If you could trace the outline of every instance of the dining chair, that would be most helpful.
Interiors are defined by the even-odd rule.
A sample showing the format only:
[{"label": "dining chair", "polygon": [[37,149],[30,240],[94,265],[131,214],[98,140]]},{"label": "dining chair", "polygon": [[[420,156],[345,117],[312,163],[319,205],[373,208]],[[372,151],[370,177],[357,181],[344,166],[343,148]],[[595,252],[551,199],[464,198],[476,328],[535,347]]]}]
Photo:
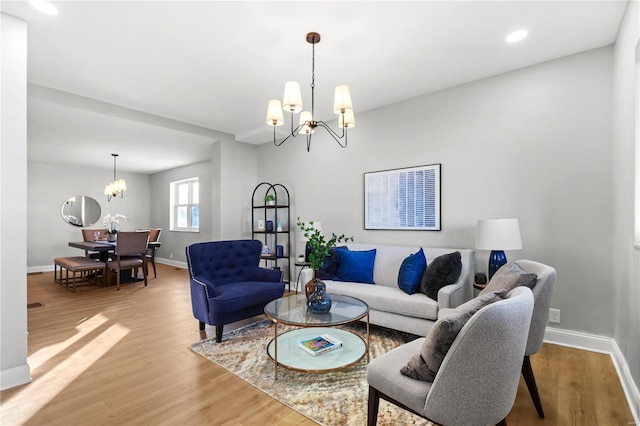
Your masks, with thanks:
[{"label": "dining chair", "polygon": [[[82,229],[83,241],[87,242],[91,242],[96,241],[96,232],[100,233],[99,234],[98,239],[102,240],[107,238],[107,231],[106,227],[105,229]],[[100,259],[100,252],[91,252],[91,253],[87,250],[85,250],[85,257],[89,257],[95,259]]]},{"label": "dining chair", "polygon": [[107,263],[107,282],[111,282],[111,274],[114,270],[117,274],[116,282],[118,291],[120,290],[121,274],[121,270],[136,270],[142,266],[144,278],[144,285],[147,286],[147,264],[146,259],[147,247],[149,236],[149,231],[142,231],[140,232],[119,232],[113,257]]},{"label": "dining chair", "polygon": [[[152,247],[148,247],[146,258],[147,262],[150,262],[153,268],[154,274],[154,278],[157,278],[156,268],[155,261],[155,256],[156,246]],[[161,234],[162,230],[161,228],[151,228],[149,231],[149,242],[158,242]]]}]

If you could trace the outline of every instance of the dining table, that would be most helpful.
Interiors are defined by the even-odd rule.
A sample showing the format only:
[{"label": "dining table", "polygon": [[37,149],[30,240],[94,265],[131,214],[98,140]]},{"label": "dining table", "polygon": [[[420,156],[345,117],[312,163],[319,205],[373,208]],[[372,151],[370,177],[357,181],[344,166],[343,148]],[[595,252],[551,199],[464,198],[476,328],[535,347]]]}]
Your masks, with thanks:
[{"label": "dining table", "polygon": [[[68,246],[92,252],[99,252],[99,260],[102,262],[107,262],[109,258],[109,254],[115,252],[117,242],[112,242],[104,240],[99,240],[95,241],[73,241],[68,243]],[[161,246],[161,242],[149,242],[147,246],[150,249],[154,251]]]}]

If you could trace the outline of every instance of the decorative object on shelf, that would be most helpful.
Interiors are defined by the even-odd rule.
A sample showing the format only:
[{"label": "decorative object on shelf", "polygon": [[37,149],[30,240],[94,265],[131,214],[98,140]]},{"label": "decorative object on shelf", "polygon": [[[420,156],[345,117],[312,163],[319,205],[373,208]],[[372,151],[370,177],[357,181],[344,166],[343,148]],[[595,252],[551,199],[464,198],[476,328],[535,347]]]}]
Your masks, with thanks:
[{"label": "decorative object on shelf", "polygon": [[[335,141],[343,148],[347,148],[347,129],[355,126],[352,102],[348,85],[340,85],[336,87],[334,99],[334,113],[338,114],[338,126],[343,129],[340,135],[332,129],[323,121],[316,120],[314,105],[315,101],[315,45],[320,42],[320,34],[313,32],[306,34],[306,41],[312,45],[312,65],[311,94],[311,111],[302,111],[302,102],[299,82],[292,81],[286,82],[282,104],[279,100],[271,99],[268,104],[266,124],[273,127],[273,142],[275,146],[280,146],[291,137],[295,137],[302,133],[306,134],[307,149],[309,153],[312,134],[318,126],[325,128]],[[278,143],[276,139],[276,127],[284,125],[283,110],[291,113],[291,129],[290,134]],[[294,129],[294,113],[300,113],[299,124]],[[344,145],[340,142],[344,138]]]},{"label": "decorative object on shelf", "polygon": [[262,253],[265,254],[270,254],[270,249],[268,245],[264,245],[263,250],[262,248]]},{"label": "decorative object on shelf", "polygon": [[273,194],[266,194],[264,198],[265,204],[271,206],[275,205],[276,199],[275,195]]},{"label": "decorative object on shelf", "polygon": [[483,272],[476,272],[474,282],[477,284],[486,284],[487,282],[487,275]]},{"label": "decorative object on shelf", "polygon": [[267,220],[266,223],[266,231],[269,232],[273,232],[273,221],[269,220]]},{"label": "decorative object on shelf", "polygon": [[309,310],[313,313],[326,313],[330,311],[332,304],[331,298],[326,291],[326,284],[322,281],[317,278],[314,282],[313,292],[311,294],[308,298],[307,303]]},{"label": "decorative object on shelf", "polygon": [[282,225],[280,221],[277,222],[276,231],[278,232],[282,232],[283,230],[283,229]]},{"label": "decorative object on shelf", "polygon": [[264,220],[258,220],[258,230],[265,230],[265,224]]},{"label": "decorative object on shelf", "polygon": [[506,256],[503,250],[518,250],[522,249],[522,244],[518,220],[514,218],[506,219],[495,219],[477,220],[476,248],[479,250],[491,250],[489,258],[488,277],[490,281],[496,271],[507,262]]},{"label": "decorative object on shelf", "polygon": [[127,219],[125,215],[119,214],[107,214],[103,219],[103,225],[107,227],[107,241],[113,242],[116,241],[118,230],[117,228],[121,221],[126,221]]},{"label": "decorative object on shelf", "polygon": [[278,258],[284,257],[284,246],[282,245],[277,245],[276,248],[276,254]]},{"label": "decorative object on shelf", "polygon": [[113,198],[119,195],[122,199],[125,190],[126,192],[126,184],[124,179],[116,179],[116,158],[120,155],[116,154],[110,154],[113,156],[114,166],[114,171],[113,175],[114,175],[113,181],[106,185],[105,188],[104,193],[107,197],[108,202]]}]

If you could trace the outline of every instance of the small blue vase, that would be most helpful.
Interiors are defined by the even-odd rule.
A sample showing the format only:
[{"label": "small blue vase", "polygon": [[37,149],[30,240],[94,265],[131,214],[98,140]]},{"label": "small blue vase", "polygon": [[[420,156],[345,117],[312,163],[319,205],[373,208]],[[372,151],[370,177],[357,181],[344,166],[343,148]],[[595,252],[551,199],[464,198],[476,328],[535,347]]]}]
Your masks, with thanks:
[{"label": "small blue vase", "polygon": [[309,310],[313,313],[326,313],[330,311],[332,304],[331,297],[326,292],[326,286],[324,282],[316,279],[315,281],[313,293],[309,297],[307,303]]}]

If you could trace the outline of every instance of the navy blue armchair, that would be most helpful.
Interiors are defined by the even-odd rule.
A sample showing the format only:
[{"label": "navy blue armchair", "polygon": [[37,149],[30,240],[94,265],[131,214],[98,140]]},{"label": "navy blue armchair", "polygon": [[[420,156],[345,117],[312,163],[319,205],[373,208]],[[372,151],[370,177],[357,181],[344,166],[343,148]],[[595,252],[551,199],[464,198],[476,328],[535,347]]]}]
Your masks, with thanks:
[{"label": "navy blue armchair", "polygon": [[281,270],[273,270],[259,267],[262,243],[256,240],[233,240],[196,243],[186,247],[186,255],[190,277],[190,283],[193,315],[199,320],[200,330],[204,330],[206,324],[216,326],[216,341],[221,342],[224,325],[264,313],[264,306],[271,301],[284,295],[284,286]]}]

